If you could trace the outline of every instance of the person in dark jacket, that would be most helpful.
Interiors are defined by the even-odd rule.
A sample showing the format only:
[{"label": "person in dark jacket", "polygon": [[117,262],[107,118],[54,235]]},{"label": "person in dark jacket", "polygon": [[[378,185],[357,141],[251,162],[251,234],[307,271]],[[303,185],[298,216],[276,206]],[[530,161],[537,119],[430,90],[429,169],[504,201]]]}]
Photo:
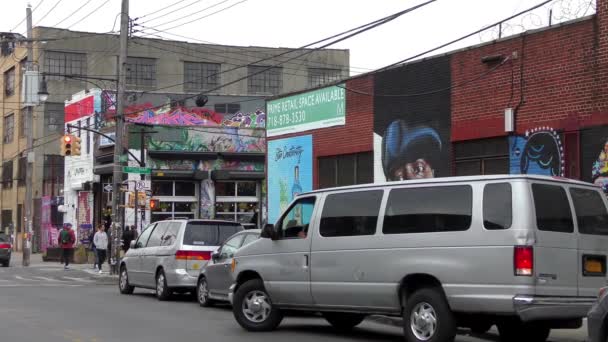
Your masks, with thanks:
[{"label": "person in dark jacket", "polygon": [[69,263],[72,257],[74,248],[75,239],[75,235],[72,229],[72,223],[64,223],[63,228],[59,234],[58,241],[59,245],[62,250],[62,260],[65,264],[64,269],[69,269]]}]

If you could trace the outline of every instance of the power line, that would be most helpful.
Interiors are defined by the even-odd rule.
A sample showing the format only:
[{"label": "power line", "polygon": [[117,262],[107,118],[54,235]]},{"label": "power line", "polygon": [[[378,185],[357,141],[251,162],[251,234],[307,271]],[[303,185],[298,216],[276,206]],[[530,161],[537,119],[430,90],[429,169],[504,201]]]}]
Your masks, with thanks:
[{"label": "power line", "polygon": [[41,19],[39,19],[35,25],[36,26],[50,14],[63,0],[58,0],[52,8],[44,15],[43,15]]},{"label": "power line", "polygon": [[[27,18],[28,17],[24,17],[17,25],[8,31],[12,31],[11,32],[20,26]],[[39,6],[45,1],[43,0],[42,0],[33,8],[32,13],[34,13]]]},{"label": "power line", "polygon": [[58,26],[65,21],[70,18],[78,12],[93,0],[89,0],[75,10],[62,20],[53,26],[57,27]]},{"label": "power line", "polygon": [[[206,11],[210,9],[218,6],[231,0],[224,0],[207,7],[203,9],[192,13],[178,19],[179,20],[185,19],[186,18],[191,17],[202,12]],[[167,21],[163,23],[155,25],[155,27],[158,27],[173,23],[176,21],[174,20],[170,20],[172,21]]]},{"label": "power line", "polygon": [[187,0],[181,0],[174,3],[164,7],[160,9],[153,12],[149,13],[137,18],[135,18],[135,20],[147,17],[148,16],[155,14],[164,10],[172,7],[176,5],[185,1]]},{"label": "power line", "polygon": [[111,0],[107,0],[95,9],[79,20],[73,24],[68,27],[67,29],[69,29],[81,22],[90,16],[108,3]]},{"label": "power line", "polygon": [[[163,14],[163,15],[152,18],[145,21],[142,23],[146,23],[163,17],[172,14],[181,10],[189,7],[195,4],[201,0],[195,0],[195,1],[189,4],[172,11],[168,13]],[[142,16],[141,18],[143,18]]]}]

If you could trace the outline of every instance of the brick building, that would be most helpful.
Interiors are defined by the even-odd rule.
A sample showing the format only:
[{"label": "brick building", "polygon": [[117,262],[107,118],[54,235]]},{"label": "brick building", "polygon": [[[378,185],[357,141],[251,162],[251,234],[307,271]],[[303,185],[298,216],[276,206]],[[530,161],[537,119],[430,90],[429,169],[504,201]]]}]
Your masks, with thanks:
[{"label": "brick building", "polygon": [[[335,186],[403,179],[465,175],[528,173],[570,177],[596,183],[608,189],[608,0],[597,0],[597,13],[590,16],[417,61],[391,69],[345,80],[332,86],[344,91],[343,96],[330,98],[319,95],[325,88],[284,95],[267,102],[268,122],[268,192],[269,220],[277,218],[271,212],[276,204],[294,195],[289,186],[300,191]],[[325,121],[309,124],[317,116],[327,116],[326,111],[334,111],[341,121]],[[295,169],[278,167],[285,157],[290,156]]]}]

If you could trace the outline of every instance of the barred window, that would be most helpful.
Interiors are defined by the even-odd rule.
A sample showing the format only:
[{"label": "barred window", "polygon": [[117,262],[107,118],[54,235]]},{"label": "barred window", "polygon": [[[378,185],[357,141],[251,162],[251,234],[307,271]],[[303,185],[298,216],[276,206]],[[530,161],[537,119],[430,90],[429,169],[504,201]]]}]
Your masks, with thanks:
[{"label": "barred window", "polygon": [[213,89],[219,85],[221,64],[217,63],[208,63],[184,62],[184,76],[185,80],[184,89],[186,91],[196,91]]},{"label": "barred window", "polygon": [[46,72],[52,74],[47,76],[47,80],[64,80],[65,77],[59,75],[68,75],[81,76],[86,75],[86,54],[80,53],[50,51],[45,52],[45,68]]},{"label": "barred window", "polygon": [[4,188],[12,188],[13,180],[13,160],[9,160],[2,163],[2,184]]},{"label": "barred window", "polygon": [[281,93],[283,87],[282,78],[282,68],[276,67],[269,68],[265,66],[248,66],[248,92],[254,94],[264,93],[265,94],[271,94],[275,95]]},{"label": "barred window", "polygon": [[4,86],[5,94],[6,96],[10,96],[14,95],[15,91],[15,69],[13,66],[12,68],[5,72],[4,75]]},{"label": "barred window", "polygon": [[3,141],[5,144],[10,143],[13,141],[14,131],[14,114],[10,114],[4,117],[3,136]]},{"label": "barred window", "polygon": [[18,169],[17,174],[18,186],[25,186],[27,167],[27,158],[25,155],[24,157],[20,157],[18,160]]},{"label": "barred window", "polygon": [[342,78],[342,74],[339,69],[317,68],[308,68],[308,83],[309,87],[316,87],[321,85],[339,80]]},{"label": "barred window", "polygon": [[152,88],[156,86],[156,59],[139,57],[127,57],[127,85],[133,87],[137,87]]}]

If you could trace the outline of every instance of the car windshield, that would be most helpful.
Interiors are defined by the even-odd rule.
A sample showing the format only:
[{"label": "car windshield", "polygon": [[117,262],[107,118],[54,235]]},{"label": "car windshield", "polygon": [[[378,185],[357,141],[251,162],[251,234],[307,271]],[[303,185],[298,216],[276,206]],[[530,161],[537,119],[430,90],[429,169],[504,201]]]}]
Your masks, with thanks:
[{"label": "car windshield", "polygon": [[184,245],[204,246],[218,246],[235,233],[243,230],[242,226],[238,224],[211,222],[188,222],[184,235],[183,242]]}]

